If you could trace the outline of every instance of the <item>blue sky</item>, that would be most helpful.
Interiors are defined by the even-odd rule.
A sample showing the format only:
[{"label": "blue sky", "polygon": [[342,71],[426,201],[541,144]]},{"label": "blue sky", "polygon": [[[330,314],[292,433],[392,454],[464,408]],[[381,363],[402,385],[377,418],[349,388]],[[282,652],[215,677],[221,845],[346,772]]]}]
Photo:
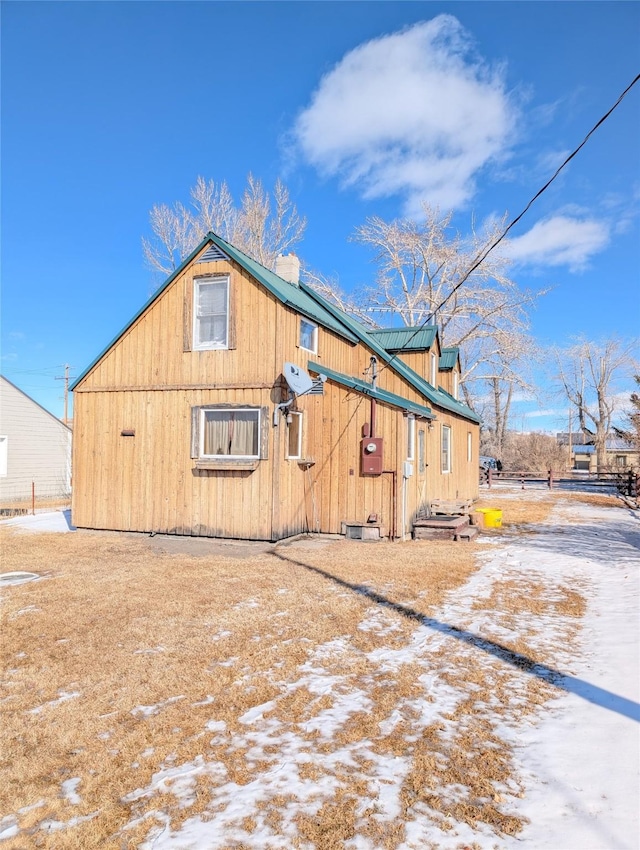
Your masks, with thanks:
[{"label": "blue sky", "polygon": [[[372,214],[390,219],[416,209],[423,198],[455,210],[454,226],[465,233],[471,220],[517,213],[635,77],[639,66],[640,3],[457,2],[246,2],[9,2],[2,3],[2,373],[54,413],[62,415],[62,364],[69,363],[77,376],[148,298],[156,282],[142,259],[141,237],[149,234],[148,213],[153,204],[185,201],[198,175],[226,182],[238,198],[250,171],[269,187],[281,176],[309,225],[299,253],[310,266],[338,277],[346,291],[370,281],[374,271],[365,249],[348,241],[356,226]],[[533,334],[542,342],[567,343],[572,335],[633,337],[639,333],[640,83],[514,230],[512,277],[524,287],[553,287],[532,315]],[[513,427],[559,429],[562,420],[530,402],[516,409]]]}]

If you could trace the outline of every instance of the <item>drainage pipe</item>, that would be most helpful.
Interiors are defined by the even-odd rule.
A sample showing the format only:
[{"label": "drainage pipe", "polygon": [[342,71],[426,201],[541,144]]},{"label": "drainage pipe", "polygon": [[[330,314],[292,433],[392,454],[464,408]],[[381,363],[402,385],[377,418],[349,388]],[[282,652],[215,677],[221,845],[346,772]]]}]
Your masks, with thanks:
[{"label": "drainage pipe", "polygon": [[391,516],[391,520],[390,539],[393,543],[397,536],[397,472],[394,470],[383,470],[382,474],[392,475],[392,493]]}]

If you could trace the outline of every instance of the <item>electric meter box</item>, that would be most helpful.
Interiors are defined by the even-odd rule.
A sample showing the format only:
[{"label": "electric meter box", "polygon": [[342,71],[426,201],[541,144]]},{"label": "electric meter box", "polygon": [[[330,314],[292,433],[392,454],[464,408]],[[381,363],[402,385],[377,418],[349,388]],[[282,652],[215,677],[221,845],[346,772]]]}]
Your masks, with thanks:
[{"label": "electric meter box", "polygon": [[382,473],[383,461],[383,439],[367,437],[361,440],[361,471],[363,475],[379,475]]}]

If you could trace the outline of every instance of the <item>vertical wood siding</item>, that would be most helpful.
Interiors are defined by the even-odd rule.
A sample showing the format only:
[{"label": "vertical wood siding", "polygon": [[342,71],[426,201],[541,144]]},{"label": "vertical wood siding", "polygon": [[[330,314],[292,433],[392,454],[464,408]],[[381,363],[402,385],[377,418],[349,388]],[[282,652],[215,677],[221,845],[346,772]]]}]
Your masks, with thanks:
[{"label": "vertical wood siding", "polygon": [[[390,532],[392,500],[391,476],[360,476],[360,442],[364,423],[370,420],[370,399],[327,380],[323,395],[298,397],[293,408],[303,412],[303,453],[309,464],[286,459],[287,425],[283,415],[273,427],[273,407],[283,399],[281,370],[287,360],[307,369],[309,358],[346,375],[361,377],[372,353],[363,345],[355,345],[320,327],[317,356],[298,348],[300,318],[234,263],[221,260],[189,266],[126,332],[76,388],[73,519],[81,527],[274,540],[308,530],[339,533],[344,520],[365,521],[372,512],[378,515],[386,533]],[[416,426],[425,430],[428,467],[422,477],[416,473],[402,486],[402,464],[406,455],[406,417],[401,410],[378,403],[377,435],[384,438],[384,468],[397,470],[398,529],[400,533],[401,499],[405,491],[405,532],[422,503],[434,498],[472,498],[477,496],[477,425],[435,409],[438,420],[430,430],[424,420]],[[264,407],[270,410],[268,460],[261,460],[255,470],[198,470],[191,456],[191,408],[197,405],[234,403]],[[229,273],[235,324],[235,349],[194,352],[185,337],[194,275]],[[429,404],[392,369],[383,369],[378,386],[423,405]],[[440,422],[452,425],[452,472],[447,476],[440,472]],[[467,463],[467,431],[474,435],[474,463]],[[135,430],[135,437],[121,437],[122,429]],[[319,526],[313,519],[314,498]]]}]

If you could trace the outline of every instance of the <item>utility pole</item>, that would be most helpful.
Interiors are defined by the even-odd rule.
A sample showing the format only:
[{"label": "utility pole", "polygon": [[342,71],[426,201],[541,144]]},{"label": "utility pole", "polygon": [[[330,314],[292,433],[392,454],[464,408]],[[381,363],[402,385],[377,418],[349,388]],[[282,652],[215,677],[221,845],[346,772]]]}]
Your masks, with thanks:
[{"label": "utility pole", "polygon": [[70,378],[69,371],[72,367],[68,364],[64,364],[64,369],[65,371],[63,376],[56,376],[55,379],[64,381],[64,412],[63,421],[65,425],[68,425],[68,407],[69,385],[69,381],[73,378]]}]

